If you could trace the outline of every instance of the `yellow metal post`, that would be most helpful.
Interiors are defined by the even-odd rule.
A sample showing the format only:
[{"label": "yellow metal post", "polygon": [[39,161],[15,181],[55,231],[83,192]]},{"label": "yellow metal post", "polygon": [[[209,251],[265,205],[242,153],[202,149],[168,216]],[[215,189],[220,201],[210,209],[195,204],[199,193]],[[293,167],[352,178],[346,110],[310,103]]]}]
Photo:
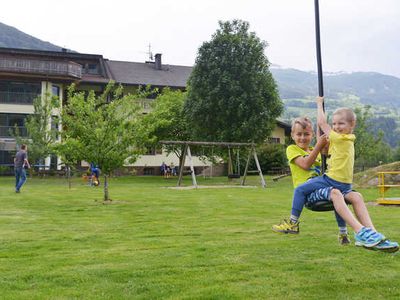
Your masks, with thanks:
[{"label": "yellow metal post", "polygon": [[380,198],[377,199],[377,203],[380,204],[395,204],[399,205],[400,203],[400,198],[387,198],[385,194],[385,193],[389,188],[393,188],[400,187],[400,184],[385,184],[385,175],[388,174],[396,174],[396,175],[400,174],[400,171],[386,171],[384,172],[378,172],[378,184],[377,186],[379,190]]}]

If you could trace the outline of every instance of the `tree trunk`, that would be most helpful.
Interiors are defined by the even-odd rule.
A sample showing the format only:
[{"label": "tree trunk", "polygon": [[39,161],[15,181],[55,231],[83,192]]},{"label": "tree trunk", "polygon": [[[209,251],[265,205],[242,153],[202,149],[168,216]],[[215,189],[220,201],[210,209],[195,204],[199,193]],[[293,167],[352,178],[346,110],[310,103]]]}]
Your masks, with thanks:
[{"label": "tree trunk", "polygon": [[71,189],[72,185],[71,178],[71,171],[70,166],[66,166],[67,177],[69,189]]},{"label": "tree trunk", "polygon": [[104,201],[110,201],[109,197],[108,182],[108,177],[105,173],[104,178]]},{"label": "tree trunk", "polygon": [[185,166],[182,166],[183,162],[183,158],[185,145],[181,145],[180,149],[178,150],[174,150],[174,152],[178,158],[179,161],[178,170],[182,169],[180,168]]}]

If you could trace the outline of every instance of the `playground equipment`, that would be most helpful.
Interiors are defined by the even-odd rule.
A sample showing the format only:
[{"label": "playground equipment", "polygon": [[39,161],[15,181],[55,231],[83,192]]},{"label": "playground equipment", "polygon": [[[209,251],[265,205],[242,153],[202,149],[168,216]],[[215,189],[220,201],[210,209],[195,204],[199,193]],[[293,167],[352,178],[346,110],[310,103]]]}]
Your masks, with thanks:
[{"label": "playground equipment", "polygon": [[257,167],[257,171],[260,177],[261,185],[264,189],[266,186],[265,180],[260,166],[255,148],[255,144],[251,143],[218,142],[210,142],[188,141],[160,141],[160,144],[167,145],[181,145],[183,146],[180,165],[178,181],[177,186],[181,185],[183,174],[183,167],[185,164],[186,156],[188,157],[193,186],[197,188],[198,186],[194,169],[191,152],[190,146],[209,146],[228,147],[228,162],[230,166],[228,172],[228,176],[236,176],[231,178],[240,178],[240,174],[233,173],[232,158],[230,148],[237,148],[236,156],[237,154],[237,164],[236,171],[240,173],[239,157],[239,148],[243,147],[249,149],[249,152],[244,173],[242,178],[241,185],[244,186],[245,184],[247,174],[251,172],[248,170],[251,156],[253,156]]},{"label": "playground equipment", "polygon": [[381,172],[378,172],[378,184],[377,186],[379,190],[380,198],[377,199],[377,203],[380,204],[395,204],[400,205],[400,197],[392,198],[386,197],[385,193],[388,189],[393,188],[399,188],[400,184],[389,184],[385,183],[385,175],[399,175],[400,171],[385,171]]}]

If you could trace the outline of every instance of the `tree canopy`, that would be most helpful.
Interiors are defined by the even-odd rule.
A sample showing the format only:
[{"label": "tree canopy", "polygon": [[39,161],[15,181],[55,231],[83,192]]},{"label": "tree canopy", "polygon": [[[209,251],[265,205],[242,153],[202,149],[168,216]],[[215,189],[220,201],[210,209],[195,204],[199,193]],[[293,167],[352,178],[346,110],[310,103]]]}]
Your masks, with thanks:
[{"label": "tree canopy", "polygon": [[[166,87],[156,98],[152,106],[152,110],[141,119],[140,126],[141,145],[148,147],[155,147],[159,146],[159,141],[164,140],[189,140],[189,134],[187,120],[184,115],[184,103],[186,99],[186,93],[179,90],[174,91]],[[183,150],[182,152],[183,145],[170,145],[165,147],[168,152],[173,152],[178,156],[181,165]]]},{"label": "tree canopy", "polygon": [[279,98],[276,84],[269,70],[269,62],[264,52],[267,43],[259,39],[254,32],[249,32],[249,23],[241,20],[234,20],[230,22],[219,22],[220,27],[213,35],[211,41],[205,42],[199,49],[194,68],[188,82],[188,97],[185,107],[185,111],[191,125],[191,130],[195,139],[209,141],[230,141],[245,142],[249,141],[262,142],[276,125],[275,120],[283,111],[283,104]]},{"label": "tree canopy", "polygon": [[29,156],[32,163],[44,164],[44,159],[53,153],[53,146],[58,138],[58,127],[59,119],[57,110],[60,106],[60,102],[59,98],[48,93],[44,93],[44,97],[40,96],[34,99],[33,103],[34,109],[34,113],[28,116],[25,125],[27,129],[27,137],[21,137],[19,132],[16,128],[15,132],[15,136],[18,144],[27,144],[29,148]]},{"label": "tree canopy", "polygon": [[77,157],[89,163],[94,163],[100,166],[102,172],[105,176],[104,185],[104,200],[109,200],[108,191],[108,184],[107,177],[116,169],[123,166],[126,160],[135,158],[134,146],[136,138],[135,126],[139,113],[139,108],[137,100],[141,95],[123,95],[122,87],[115,87],[114,83],[109,83],[102,95],[96,96],[94,91],[84,92],[76,92],[73,84],[69,89],[68,102],[63,110],[62,119],[64,129],[62,132],[62,138],[66,151],[59,150],[63,153],[74,151],[74,160]]}]

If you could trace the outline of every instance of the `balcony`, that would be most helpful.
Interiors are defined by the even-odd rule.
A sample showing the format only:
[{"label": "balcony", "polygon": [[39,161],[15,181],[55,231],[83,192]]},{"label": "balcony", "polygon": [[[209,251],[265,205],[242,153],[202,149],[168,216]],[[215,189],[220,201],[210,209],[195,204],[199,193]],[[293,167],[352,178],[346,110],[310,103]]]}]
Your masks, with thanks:
[{"label": "balcony", "polygon": [[[15,127],[13,126],[0,126],[0,137],[11,137],[14,136],[10,133],[15,133]],[[19,133],[20,136],[23,137],[27,137],[27,128],[23,126],[17,126]]]},{"label": "balcony", "polygon": [[29,59],[25,59],[10,57],[0,57],[0,72],[26,73],[33,74],[42,74],[52,76],[71,77],[75,79],[81,79],[82,75],[82,65],[69,61],[55,61],[47,60]]},{"label": "balcony", "polygon": [[33,100],[40,95],[36,93],[22,92],[18,92],[0,91],[0,103],[11,104],[33,104]]}]

